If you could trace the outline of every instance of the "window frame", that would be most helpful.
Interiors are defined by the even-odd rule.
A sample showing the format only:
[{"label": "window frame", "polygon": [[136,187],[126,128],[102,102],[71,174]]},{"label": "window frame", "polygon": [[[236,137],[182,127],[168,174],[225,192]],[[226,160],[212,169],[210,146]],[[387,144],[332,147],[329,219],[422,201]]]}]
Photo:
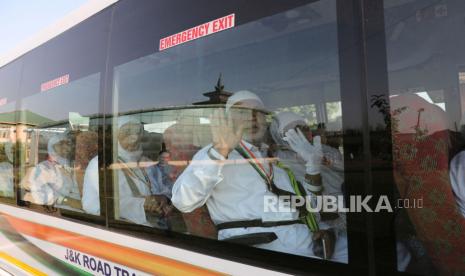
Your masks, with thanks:
[{"label": "window frame", "polygon": [[[101,74],[99,100],[99,112],[104,115],[99,119],[98,141],[100,205],[102,219],[95,224],[78,217],[71,217],[62,219],[83,223],[155,242],[166,244],[230,260],[289,273],[311,273],[319,275],[338,273],[344,273],[348,270],[364,274],[378,274],[388,272],[396,273],[395,242],[394,230],[384,232],[385,224],[381,221],[386,219],[385,213],[381,216],[370,214],[348,214],[349,265],[341,264],[303,257],[236,245],[200,237],[165,231],[131,224],[131,230],[124,226],[120,227],[113,219],[112,172],[107,169],[112,160],[112,132],[113,68],[121,62],[121,56],[116,56],[110,51],[114,32],[116,10],[127,5],[130,1],[122,0],[93,17],[97,17],[106,12],[111,13],[111,18],[108,24],[109,33],[105,47],[105,63],[100,69]],[[337,14],[340,86],[343,121],[344,153],[346,172],[345,180],[349,188],[348,195],[382,194],[387,192],[378,188],[377,169],[372,166],[371,157],[377,155],[372,145],[370,128],[381,122],[367,116],[371,112],[376,112],[370,105],[370,97],[380,90],[383,95],[388,96],[387,81],[386,50],[384,26],[383,1],[337,0]],[[392,168],[386,167],[385,170],[391,170],[391,176],[384,181],[388,194],[392,195],[393,182],[392,177]],[[77,28],[87,23],[89,19],[73,27]],[[41,51],[36,48],[31,53],[35,54]],[[386,125],[385,133],[391,133]],[[18,60],[25,60],[26,54]],[[272,9],[265,12],[274,13]],[[392,145],[388,141],[385,146]]]}]

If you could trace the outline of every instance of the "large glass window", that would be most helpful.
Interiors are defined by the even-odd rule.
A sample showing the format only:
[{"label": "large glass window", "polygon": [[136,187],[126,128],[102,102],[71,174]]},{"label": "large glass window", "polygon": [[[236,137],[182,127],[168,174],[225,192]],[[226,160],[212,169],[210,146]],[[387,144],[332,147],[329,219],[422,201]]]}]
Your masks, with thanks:
[{"label": "large glass window", "polygon": [[[100,81],[100,73],[91,75],[27,97],[22,98],[21,106],[20,121],[26,123],[23,132],[27,139],[22,150],[23,175],[21,185],[23,189],[23,200],[30,206],[38,205],[45,207],[46,211],[54,212],[58,209],[66,209],[81,212],[89,208],[84,200],[84,181],[86,169],[91,159],[97,155],[97,126],[98,118],[93,118],[88,115],[95,116],[98,110],[98,105]],[[98,189],[98,177],[95,184]]]},{"label": "large glass window", "polygon": [[[269,210],[267,202],[286,203],[286,196],[307,195],[310,203],[322,194],[342,201],[344,186],[344,167],[342,155],[342,119],[339,83],[337,27],[335,1],[322,1],[298,5],[290,1],[288,9],[280,2],[281,9],[273,11],[271,2],[268,14],[252,13],[238,4],[230,7],[218,3],[209,15],[197,9],[187,18],[176,23],[152,15],[135,26],[128,15],[115,11],[115,35],[110,47],[114,65],[113,94],[113,154],[112,158],[114,210],[117,223],[139,225],[234,242],[265,249],[309,257],[313,256],[344,263],[348,263],[346,225],[344,212],[308,211],[303,206],[282,210]],[[152,47],[163,38],[235,12],[235,24],[232,28],[161,51]],[[165,5],[163,14],[171,14],[173,6]],[[129,3],[123,1],[121,10],[128,9]],[[151,10],[149,4],[142,13],[149,15]],[[136,38],[130,26],[138,29]],[[119,63],[123,56],[129,58]]]},{"label": "large glass window", "polygon": [[465,273],[464,256],[465,241],[461,230],[465,225],[464,214],[464,175],[465,163],[463,147],[464,143],[463,120],[465,98],[463,92],[463,66],[465,59],[463,48],[465,41],[463,34],[463,17],[465,10],[464,1],[446,0],[444,1],[385,1],[386,38],[393,146],[394,175],[398,197],[398,203],[402,208],[397,217],[397,244],[399,256],[410,256],[398,262],[398,269],[426,275],[459,275]]},{"label": "large glass window", "polygon": [[15,174],[17,171],[15,164],[16,159],[15,156],[17,145],[21,144],[23,137],[16,135],[21,129],[20,124],[17,124],[18,120],[18,116],[17,109],[20,79],[22,65],[22,61],[15,61],[1,68],[0,71],[0,83],[2,84],[0,88],[0,173],[0,198],[5,201],[15,204],[14,200],[16,192],[15,185],[16,178]]},{"label": "large glass window", "polygon": [[100,194],[98,162],[98,135],[100,124],[103,120],[100,106],[102,72],[105,67],[105,56],[107,44],[110,11],[105,11],[97,17],[93,17],[21,57],[23,62],[17,117],[17,135],[21,142],[17,144],[19,171],[19,204],[28,208],[53,215],[70,216],[78,218],[102,221],[103,216],[99,218],[92,215],[100,215]]}]

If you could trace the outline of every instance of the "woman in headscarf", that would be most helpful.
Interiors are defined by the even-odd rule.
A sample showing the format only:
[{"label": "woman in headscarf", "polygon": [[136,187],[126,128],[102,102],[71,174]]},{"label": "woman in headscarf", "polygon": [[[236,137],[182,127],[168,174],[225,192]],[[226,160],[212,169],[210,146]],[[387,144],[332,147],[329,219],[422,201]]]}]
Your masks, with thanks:
[{"label": "woman in headscarf", "polygon": [[58,134],[50,138],[48,142],[48,159],[38,164],[27,176],[25,189],[30,191],[25,196],[24,200],[36,204],[80,211],[82,209],[80,192],[76,180],[73,167],[70,160],[73,148],[72,142],[67,135],[63,134]]},{"label": "woman in headscarf", "polygon": [[167,220],[164,218],[169,215],[172,208],[168,201],[169,192],[159,185],[151,185],[155,182],[153,178],[153,166],[148,166],[152,161],[143,155],[143,151],[140,143],[143,132],[143,127],[141,123],[133,118],[127,116],[118,118],[118,130],[117,134],[118,144],[118,161],[117,159],[118,175],[119,217],[135,223],[162,228],[167,228]]},{"label": "woman in headscarf", "polygon": [[3,144],[4,151],[5,157],[4,161],[0,163],[0,196],[12,198],[14,197],[13,166],[13,144],[10,142],[8,142]]}]

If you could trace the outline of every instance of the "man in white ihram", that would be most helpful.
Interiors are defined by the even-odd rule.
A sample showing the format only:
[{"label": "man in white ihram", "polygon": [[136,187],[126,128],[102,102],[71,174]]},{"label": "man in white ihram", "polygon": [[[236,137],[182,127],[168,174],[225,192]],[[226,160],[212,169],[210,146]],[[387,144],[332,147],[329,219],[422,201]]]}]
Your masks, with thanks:
[{"label": "man in white ihram", "polygon": [[[255,233],[274,232],[278,238],[271,242],[253,245],[260,248],[311,257],[315,257],[313,246],[318,242],[324,246],[325,258],[340,262],[347,262],[347,242],[345,237],[336,238],[324,223],[319,222],[318,231],[310,231],[307,225],[299,223],[299,212],[290,210],[286,212],[265,212],[264,198],[277,197],[277,191],[294,193],[290,179],[287,172],[269,160],[263,152],[266,146],[263,142],[266,130],[264,106],[259,97],[248,91],[239,91],[229,98],[226,107],[226,114],[221,110],[217,110],[212,117],[212,129],[213,143],[197,152],[192,162],[178,178],[173,187],[172,204],[183,212],[190,212],[206,203],[213,221],[219,230],[218,239],[223,239]],[[317,159],[309,155],[307,165],[309,172],[317,174],[319,165]],[[288,138],[296,145],[300,143],[293,132]],[[308,149],[313,146],[309,143],[304,148]]]}]

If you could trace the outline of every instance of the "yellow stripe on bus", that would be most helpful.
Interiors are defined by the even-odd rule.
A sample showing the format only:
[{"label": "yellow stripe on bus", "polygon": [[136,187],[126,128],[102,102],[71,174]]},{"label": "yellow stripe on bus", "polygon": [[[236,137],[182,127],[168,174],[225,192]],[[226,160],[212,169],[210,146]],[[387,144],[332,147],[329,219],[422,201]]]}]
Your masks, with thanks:
[{"label": "yellow stripe on bus", "polygon": [[15,258],[5,253],[0,251],[0,258],[5,260],[14,265],[18,267],[22,270],[27,272],[33,275],[42,276],[46,276],[47,274],[40,271]]}]

